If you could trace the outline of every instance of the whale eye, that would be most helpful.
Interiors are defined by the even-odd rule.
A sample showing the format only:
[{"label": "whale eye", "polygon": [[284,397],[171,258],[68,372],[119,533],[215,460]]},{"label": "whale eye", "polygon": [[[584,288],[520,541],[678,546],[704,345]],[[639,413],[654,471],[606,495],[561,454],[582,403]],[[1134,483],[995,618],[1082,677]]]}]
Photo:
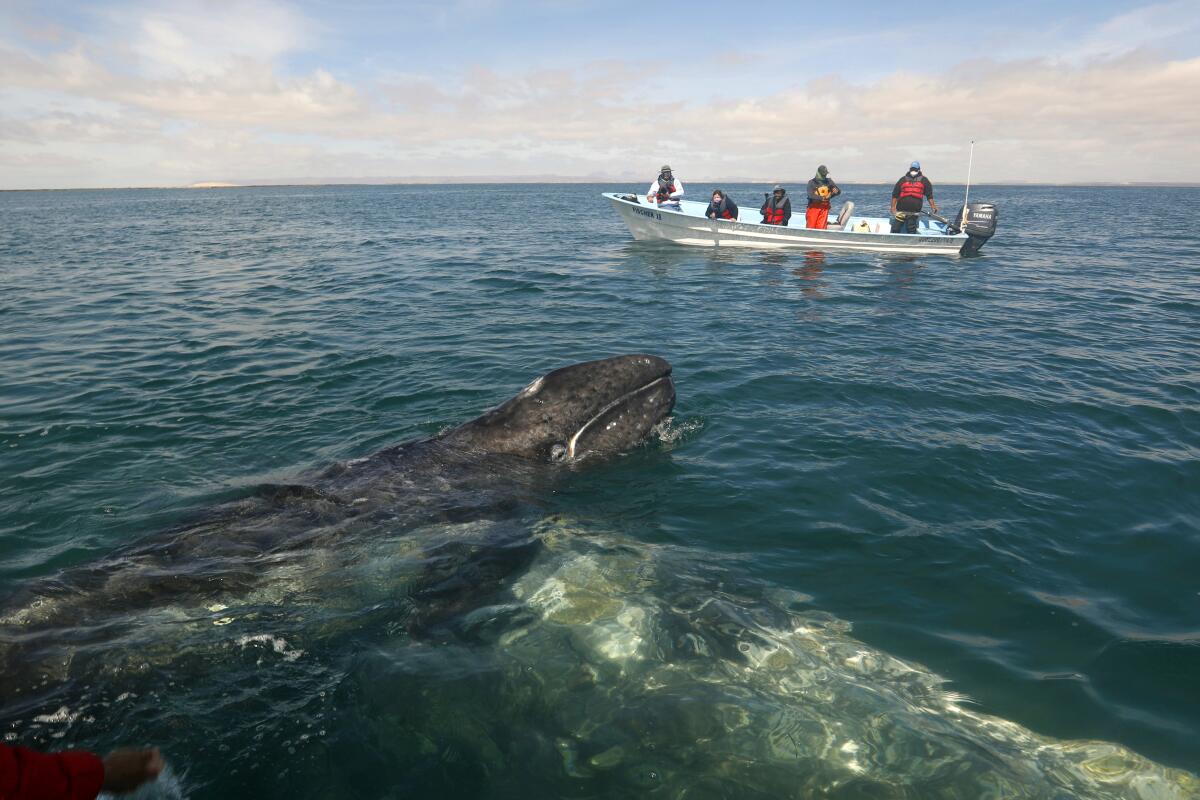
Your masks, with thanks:
[{"label": "whale eye", "polygon": [[553,462],[561,462],[565,460],[567,456],[567,447],[560,443],[555,443],[550,450],[550,460]]}]

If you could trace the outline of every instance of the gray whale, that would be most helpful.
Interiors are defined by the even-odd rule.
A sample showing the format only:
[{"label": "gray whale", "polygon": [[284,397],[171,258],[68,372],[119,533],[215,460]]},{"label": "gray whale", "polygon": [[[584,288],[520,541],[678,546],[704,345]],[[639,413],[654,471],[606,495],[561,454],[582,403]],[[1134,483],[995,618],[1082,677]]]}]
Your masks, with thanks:
[{"label": "gray whale", "polygon": [[[146,622],[137,613],[174,606],[193,609],[232,605],[241,597],[266,591],[280,574],[315,571],[311,558],[354,545],[359,539],[392,535],[424,525],[503,517],[522,497],[533,495],[578,465],[622,452],[643,441],[672,410],[676,397],[669,362],[653,355],[633,354],[575,364],[541,375],[512,398],[475,419],[432,438],[389,447],[370,456],[330,466],[303,483],[265,486],[192,522],[123,549],[107,558],[22,587],[0,606],[0,709],[30,682],[61,681],[84,672],[89,657],[113,659],[110,643]],[[529,562],[536,541],[455,557],[453,543],[443,543],[445,558],[429,560],[446,569],[432,569],[422,585],[413,589],[429,600],[414,629],[451,613],[471,596],[485,593],[512,571]]]}]

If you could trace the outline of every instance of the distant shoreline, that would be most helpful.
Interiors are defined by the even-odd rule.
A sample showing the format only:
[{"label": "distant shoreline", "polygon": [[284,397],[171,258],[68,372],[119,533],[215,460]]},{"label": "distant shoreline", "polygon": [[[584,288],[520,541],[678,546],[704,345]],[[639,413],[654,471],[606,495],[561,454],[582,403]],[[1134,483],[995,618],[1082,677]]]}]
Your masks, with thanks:
[{"label": "distant shoreline", "polygon": [[[469,178],[432,177],[370,180],[288,181],[261,181],[241,183],[211,181],[185,185],[31,188],[0,188],[0,193],[19,192],[163,190],[187,190],[204,191],[261,188],[310,188],[344,186],[433,186],[456,185],[466,186],[511,185],[602,185],[624,184],[640,186],[644,181],[635,178],[603,180],[530,178],[512,177],[475,177]],[[973,183],[974,186],[1015,187],[1085,188],[1200,188],[1200,182],[1084,182],[1060,183],[1006,181]],[[779,183],[790,186],[804,186],[808,179],[701,178],[688,181],[699,185],[768,184]],[[889,185],[892,181],[839,181],[843,186],[870,186]],[[939,187],[964,186],[962,182],[938,181]]]}]

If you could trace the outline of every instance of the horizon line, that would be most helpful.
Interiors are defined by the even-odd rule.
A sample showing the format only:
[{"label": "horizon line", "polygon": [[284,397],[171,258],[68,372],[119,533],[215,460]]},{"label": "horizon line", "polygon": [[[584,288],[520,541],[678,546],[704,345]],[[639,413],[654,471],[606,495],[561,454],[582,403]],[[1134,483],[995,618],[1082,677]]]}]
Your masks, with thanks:
[{"label": "horizon line", "polygon": [[[641,183],[640,179],[555,178],[550,176],[527,177],[517,176],[414,176],[404,177],[341,179],[256,179],[248,182],[204,181],[185,184],[156,184],[94,187],[76,186],[26,188],[0,188],[1,192],[152,190],[200,190],[298,187],[431,185],[489,185],[522,184],[582,185]],[[973,186],[1084,187],[1135,188],[1200,188],[1200,181],[1085,181],[1051,182],[1011,180],[974,182]],[[742,184],[749,183],[807,185],[807,179],[691,178],[695,182],[719,184]],[[887,186],[891,181],[846,180],[843,185]],[[937,181],[942,186],[966,186],[965,181]]]}]

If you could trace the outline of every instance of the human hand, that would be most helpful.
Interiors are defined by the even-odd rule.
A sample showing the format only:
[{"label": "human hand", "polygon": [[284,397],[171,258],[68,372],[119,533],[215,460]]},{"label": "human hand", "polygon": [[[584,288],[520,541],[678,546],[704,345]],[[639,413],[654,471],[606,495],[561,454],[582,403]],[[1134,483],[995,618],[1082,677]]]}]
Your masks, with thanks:
[{"label": "human hand", "polygon": [[165,765],[158,748],[144,750],[132,749],[122,749],[111,752],[103,759],[104,773],[103,791],[120,794],[133,791],[145,783],[155,779],[162,771]]}]

